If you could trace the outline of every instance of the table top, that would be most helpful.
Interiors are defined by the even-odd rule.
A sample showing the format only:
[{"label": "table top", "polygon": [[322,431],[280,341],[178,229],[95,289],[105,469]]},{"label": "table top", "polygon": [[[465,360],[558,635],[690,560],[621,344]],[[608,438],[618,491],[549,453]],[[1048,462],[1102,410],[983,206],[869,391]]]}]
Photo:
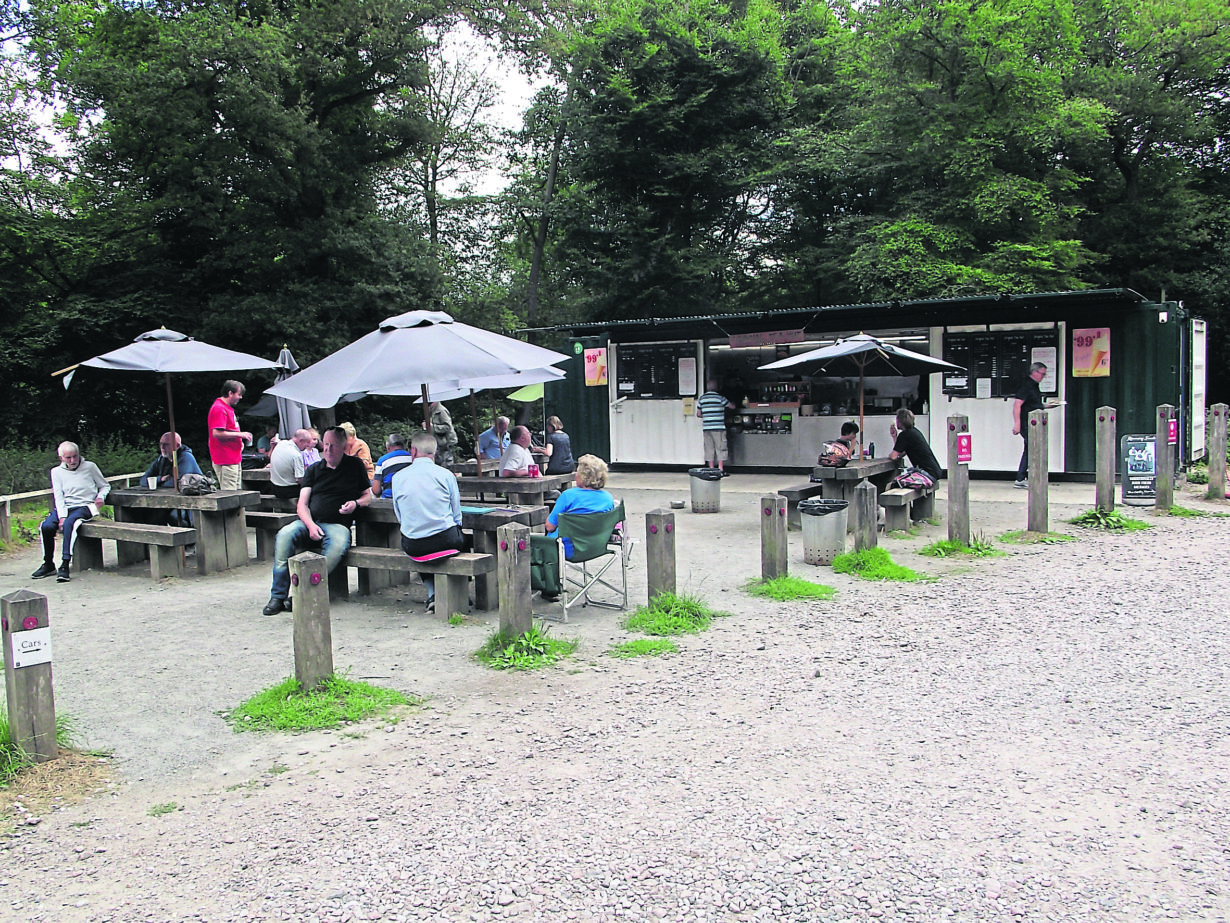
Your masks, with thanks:
[{"label": "table top", "polygon": [[[528,526],[540,525],[546,521],[548,510],[546,506],[524,505],[482,506],[462,503],[462,529],[491,531],[510,522],[518,522]],[[380,522],[397,522],[391,498],[381,498],[373,501],[369,506],[361,508],[356,515],[357,520]]]},{"label": "table top", "polygon": [[560,490],[572,484],[575,479],[575,474],[560,474],[556,475],[542,475],[532,478],[502,478],[487,476],[462,476],[457,479],[460,488],[483,492],[507,492],[516,494],[545,493],[550,490]]},{"label": "table top", "polygon": [[214,512],[257,506],[261,500],[261,495],[255,491],[226,491],[218,490],[208,494],[196,496],[183,495],[169,488],[160,488],[152,491],[147,488],[125,488],[110,491],[106,502],[114,506],[147,509],[184,509]]},{"label": "table top", "polygon": [[241,479],[246,480],[266,482],[271,481],[271,470],[267,467],[261,467],[263,468],[241,469]]},{"label": "table top", "polygon": [[[468,461],[456,462],[447,466],[449,470],[462,475],[474,475],[478,469],[474,460]],[[500,459],[483,458],[481,461],[482,472],[494,472],[498,470],[500,463]]]},{"label": "table top", "polygon": [[816,466],[813,470],[813,479],[861,480],[883,474],[891,473],[898,467],[897,462],[886,457],[870,459],[852,460],[842,467]]}]

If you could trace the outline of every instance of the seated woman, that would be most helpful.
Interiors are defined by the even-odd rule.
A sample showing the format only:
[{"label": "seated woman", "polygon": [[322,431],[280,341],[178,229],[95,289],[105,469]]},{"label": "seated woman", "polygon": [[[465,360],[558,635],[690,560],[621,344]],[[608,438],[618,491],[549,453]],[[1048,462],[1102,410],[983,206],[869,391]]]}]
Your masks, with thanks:
[{"label": "seated woman", "polygon": [[545,448],[548,459],[546,470],[546,474],[558,474],[571,473],[575,470],[576,464],[571,451],[570,437],[564,430],[562,422],[558,416],[550,416],[546,423],[546,443]]},{"label": "seated woman", "polygon": [[[558,560],[554,550],[555,538],[562,543],[566,559],[572,556],[572,544],[567,536],[559,532],[559,513],[579,514],[608,512],[616,507],[614,498],[604,489],[609,468],[603,460],[593,455],[584,455],[576,461],[575,486],[562,492],[548,518],[545,526],[548,536],[531,536],[532,562],[554,571],[551,563]],[[532,567],[532,588],[540,590],[543,600],[552,601],[559,596],[559,573],[539,575],[534,574],[538,568]]]},{"label": "seated woman", "polygon": [[908,456],[911,465],[924,471],[929,475],[934,483],[938,483],[941,476],[941,467],[929,446],[926,439],[916,427],[914,414],[906,408],[900,408],[896,415],[896,425],[890,426],[890,433],[895,439],[893,449],[890,454],[890,459],[897,460],[903,456]]}]

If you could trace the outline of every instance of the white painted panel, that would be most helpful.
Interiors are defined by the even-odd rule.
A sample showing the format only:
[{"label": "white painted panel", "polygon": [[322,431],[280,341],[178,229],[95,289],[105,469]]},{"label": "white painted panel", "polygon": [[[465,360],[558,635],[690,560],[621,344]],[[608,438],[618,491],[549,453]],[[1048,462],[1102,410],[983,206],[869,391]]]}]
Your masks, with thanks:
[{"label": "white painted panel", "polygon": [[683,412],[684,402],[680,400],[642,400],[627,399],[613,403],[611,410],[611,461],[617,463],[640,464],[702,464],[703,452],[700,420]]}]

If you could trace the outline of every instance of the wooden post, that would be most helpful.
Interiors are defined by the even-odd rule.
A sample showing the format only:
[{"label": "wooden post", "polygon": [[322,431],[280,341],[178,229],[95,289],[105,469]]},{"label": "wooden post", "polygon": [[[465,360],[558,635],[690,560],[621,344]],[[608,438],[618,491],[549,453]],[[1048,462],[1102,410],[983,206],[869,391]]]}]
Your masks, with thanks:
[{"label": "wooden post", "polygon": [[779,495],[761,496],[760,505],[762,576],[763,580],[771,580],[788,574],[787,509],[786,499]]},{"label": "wooden post", "polygon": [[1030,411],[1025,425],[1029,426],[1027,528],[1029,532],[1044,533],[1049,531],[1048,489],[1049,485],[1049,447],[1048,410]]},{"label": "wooden post", "polygon": [[958,437],[969,434],[969,420],[967,415],[953,414],[948,417],[947,426],[948,518],[948,536],[950,541],[958,542],[968,546],[970,541],[969,485],[969,474],[968,463],[958,461]]},{"label": "wooden post", "polygon": [[501,634],[510,639],[518,637],[531,629],[533,616],[531,594],[530,559],[530,527],[519,523],[509,523],[497,528],[497,569],[499,576],[499,606]]},{"label": "wooden post", "polygon": [[10,505],[11,501],[6,498],[0,501],[0,541],[7,543],[11,542],[12,538]]},{"label": "wooden post", "polygon": [[855,512],[854,546],[856,551],[877,546],[877,502],[878,492],[874,484],[864,479],[854,489],[854,500],[851,506]]},{"label": "wooden post", "polygon": [[666,593],[675,594],[677,590],[675,515],[670,510],[656,509],[646,513],[646,546],[648,599],[651,603],[656,596]]},{"label": "wooden post", "polygon": [[334,673],[331,636],[331,613],[325,556],[310,552],[304,552],[290,558],[291,583],[296,587],[293,612],[293,641],[296,677],[305,691],[313,690]]},{"label": "wooden post", "polygon": [[1169,442],[1170,421],[1175,418],[1175,407],[1169,404],[1157,405],[1156,413],[1155,458],[1155,512],[1167,513],[1174,504],[1174,486],[1175,446]]},{"label": "wooden post", "polygon": [[1226,497],[1227,412],[1230,408],[1224,403],[1216,403],[1210,409],[1210,422],[1208,448],[1209,453],[1208,470],[1209,477],[1206,495],[1208,499],[1224,501]]},{"label": "wooden post", "polygon": [[1117,450],[1116,408],[1101,405],[1096,412],[1096,453],[1095,470],[1096,476],[1095,507],[1109,512],[1115,509],[1115,485]]},{"label": "wooden post", "polygon": [[45,762],[57,758],[55,705],[53,692],[48,605],[46,596],[22,589],[0,598],[0,642],[3,646],[9,731],[12,741],[35,762]]}]

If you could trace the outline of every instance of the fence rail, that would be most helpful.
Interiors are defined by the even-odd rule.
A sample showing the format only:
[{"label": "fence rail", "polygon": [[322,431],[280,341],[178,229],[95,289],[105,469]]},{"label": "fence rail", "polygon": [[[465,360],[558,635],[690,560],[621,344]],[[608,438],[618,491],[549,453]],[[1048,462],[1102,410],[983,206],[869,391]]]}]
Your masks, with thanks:
[{"label": "fence rail", "polygon": [[[7,543],[12,541],[11,514],[13,507],[42,500],[50,501],[53,491],[49,488],[43,490],[0,496],[0,541]],[[139,482],[143,472],[134,473],[107,477],[106,480],[113,486],[128,487]]]}]

